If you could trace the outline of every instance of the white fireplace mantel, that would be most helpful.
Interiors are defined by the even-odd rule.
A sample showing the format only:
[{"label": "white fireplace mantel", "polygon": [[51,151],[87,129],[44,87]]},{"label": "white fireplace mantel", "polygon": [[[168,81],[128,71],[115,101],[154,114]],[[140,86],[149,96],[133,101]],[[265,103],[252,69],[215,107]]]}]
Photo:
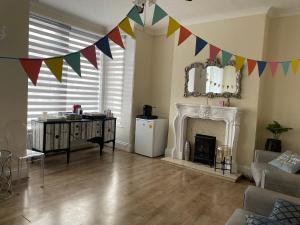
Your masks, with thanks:
[{"label": "white fireplace mantel", "polygon": [[225,133],[225,137],[224,144],[229,146],[232,150],[232,157],[233,163],[232,168],[232,172],[235,173],[237,172],[236,154],[237,154],[237,145],[239,133],[240,121],[240,110],[235,107],[221,107],[217,106],[201,105],[188,104],[176,103],[177,115],[174,120],[173,127],[174,125],[174,132],[175,140],[174,147],[172,150],[172,159],[183,159],[183,151],[186,138],[187,118],[191,118],[208,119],[218,121],[224,121],[226,125]]}]

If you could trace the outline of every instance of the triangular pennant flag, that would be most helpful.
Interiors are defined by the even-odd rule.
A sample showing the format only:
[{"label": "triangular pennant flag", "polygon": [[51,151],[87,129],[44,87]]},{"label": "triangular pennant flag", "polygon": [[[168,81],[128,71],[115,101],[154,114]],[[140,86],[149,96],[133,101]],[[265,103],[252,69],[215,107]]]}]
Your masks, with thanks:
[{"label": "triangular pennant flag", "polygon": [[165,11],[156,4],[155,7],[153,16],[152,25],[156,24],[158,22],[168,15]]},{"label": "triangular pennant flag", "polygon": [[169,17],[169,22],[168,26],[167,37],[169,37],[176,31],[180,28],[180,24],[175,20],[171,17]]},{"label": "triangular pennant flag", "polygon": [[81,73],[80,56],[80,52],[74,52],[76,53],[72,53],[65,56],[64,57],[65,60],[74,71],[81,77]]},{"label": "triangular pennant flag", "polygon": [[93,65],[94,65],[95,68],[98,69],[97,60],[96,54],[96,50],[94,45],[92,45],[86,48],[81,50],[82,55]]},{"label": "triangular pennant flag", "polygon": [[207,42],[202,39],[198,37],[196,37],[196,43],[195,56],[199,54],[207,44]]},{"label": "triangular pennant flag", "polygon": [[252,73],[255,67],[257,62],[256,61],[251,59],[247,59],[248,71],[248,73],[249,77]]},{"label": "triangular pennant flag", "polygon": [[179,37],[178,46],[183,43],[186,39],[192,35],[192,31],[191,33],[189,30],[182,26],[180,26],[180,32]]},{"label": "triangular pennant flag", "polygon": [[109,32],[108,37],[111,40],[118,45],[124,49],[125,49],[125,47],[123,43],[119,28],[117,27],[116,27],[111,31]]},{"label": "triangular pennant flag", "polygon": [[40,70],[42,63],[42,59],[21,59],[19,60],[22,66],[28,77],[34,85],[35,86],[36,86]]},{"label": "triangular pennant flag", "polygon": [[213,61],[216,57],[220,51],[222,49],[219,49],[219,48],[215,46],[210,44],[210,61]]},{"label": "triangular pennant flag", "polygon": [[297,59],[295,59],[291,61],[291,65],[294,73],[295,75],[298,71],[299,65],[299,60]]},{"label": "triangular pennant flag", "polygon": [[102,38],[95,44],[99,50],[100,50],[106,55],[112,59],[113,58],[112,55],[109,42],[108,36],[105,36]]},{"label": "triangular pennant flag", "polygon": [[232,58],[232,54],[226,51],[222,50],[222,63],[223,65],[227,65],[231,59]]},{"label": "triangular pennant flag", "polygon": [[264,71],[264,70],[266,66],[267,62],[263,61],[257,61],[258,68],[259,74],[260,77]]},{"label": "triangular pennant flag", "polygon": [[63,57],[56,57],[58,58],[53,58],[45,59],[44,61],[47,66],[57,79],[58,81],[62,82],[62,73],[63,61]]},{"label": "triangular pennant flag", "polygon": [[138,24],[142,26],[144,26],[144,24],[140,16],[139,11],[137,7],[138,6],[134,6],[127,15],[127,16]]},{"label": "triangular pennant flag", "polygon": [[235,62],[236,60],[235,65],[235,67],[237,72],[240,71],[244,64],[245,58],[241,56],[235,56]]},{"label": "triangular pennant flag", "polygon": [[287,75],[289,69],[290,61],[284,61],[286,62],[281,62],[281,65],[283,69],[284,73],[284,75]]},{"label": "triangular pennant flag", "polygon": [[135,38],[135,35],[132,28],[129,20],[127,16],[123,21],[120,22],[119,27],[120,28],[126,33],[132,37],[133,38]]},{"label": "triangular pennant flag", "polygon": [[272,74],[274,77],[277,71],[278,66],[278,62],[269,62],[269,66]]}]

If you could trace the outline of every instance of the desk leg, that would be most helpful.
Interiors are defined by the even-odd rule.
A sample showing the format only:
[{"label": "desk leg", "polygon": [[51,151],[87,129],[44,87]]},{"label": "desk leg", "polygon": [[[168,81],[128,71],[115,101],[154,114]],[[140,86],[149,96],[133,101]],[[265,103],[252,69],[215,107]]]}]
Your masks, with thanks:
[{"label": "desk leg", "polygon": [[113,153],[115,150],[115,139],[113,142]]},{"label": "desk leg", "polygon": [[100,157],[102,154],[104,146],[104,142],[102,140],[100,144],[99,143],[100,149]]},{"label": "desk leg", "polygon": [[70,160],[70,149],[68,149],[67,152],[67,164],[69,164]]}]

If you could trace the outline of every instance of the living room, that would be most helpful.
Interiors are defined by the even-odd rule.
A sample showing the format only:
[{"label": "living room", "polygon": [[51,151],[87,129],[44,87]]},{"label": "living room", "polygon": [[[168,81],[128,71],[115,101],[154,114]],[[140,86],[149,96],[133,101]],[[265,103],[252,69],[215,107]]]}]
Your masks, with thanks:
[{"label": "living room", "polygon": [[[0,127],[1,168],[0,191],[0,224],[216,224],[300,224],[300,138],[299,106],[297,102],[299,79],[300,2],[296,0],[228,0],[222,1],[192,0],[83,0],[1,0],[0,5],[0,66],[2,70],[0,94],[2,105]],[[285,213],[278,213],[288,206],[293,210]]]}]

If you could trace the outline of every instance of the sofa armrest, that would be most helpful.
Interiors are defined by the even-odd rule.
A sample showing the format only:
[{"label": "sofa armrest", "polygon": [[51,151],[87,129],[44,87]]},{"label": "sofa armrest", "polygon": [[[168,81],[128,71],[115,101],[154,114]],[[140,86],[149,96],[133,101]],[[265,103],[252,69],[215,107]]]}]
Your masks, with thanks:
[{"label": "sofa armrest", "polygon": [[267,163],[278,157],[281,153],[274,152],[262,150],[255,150],[255,153],[254,162],[265,163]]},{"label": "sofa armrest", "polygon": [[264,170],[262,174],[261,187],[267,189],[286,194],[300,198],[300,174],[291,174],[283,171],[277,170],[279,171],[267,170],[268,169]]},{"label": "sofa armrest", "polygon": [[274,206],[275,201],[280,198],[297,204],[300,204],[300,199],[295,197],[268,190],[252,186],[249,186],[246,190],[244,196],[244,209],[253,212],[253,213],[262,215],[267,216],[271,213]]}]

